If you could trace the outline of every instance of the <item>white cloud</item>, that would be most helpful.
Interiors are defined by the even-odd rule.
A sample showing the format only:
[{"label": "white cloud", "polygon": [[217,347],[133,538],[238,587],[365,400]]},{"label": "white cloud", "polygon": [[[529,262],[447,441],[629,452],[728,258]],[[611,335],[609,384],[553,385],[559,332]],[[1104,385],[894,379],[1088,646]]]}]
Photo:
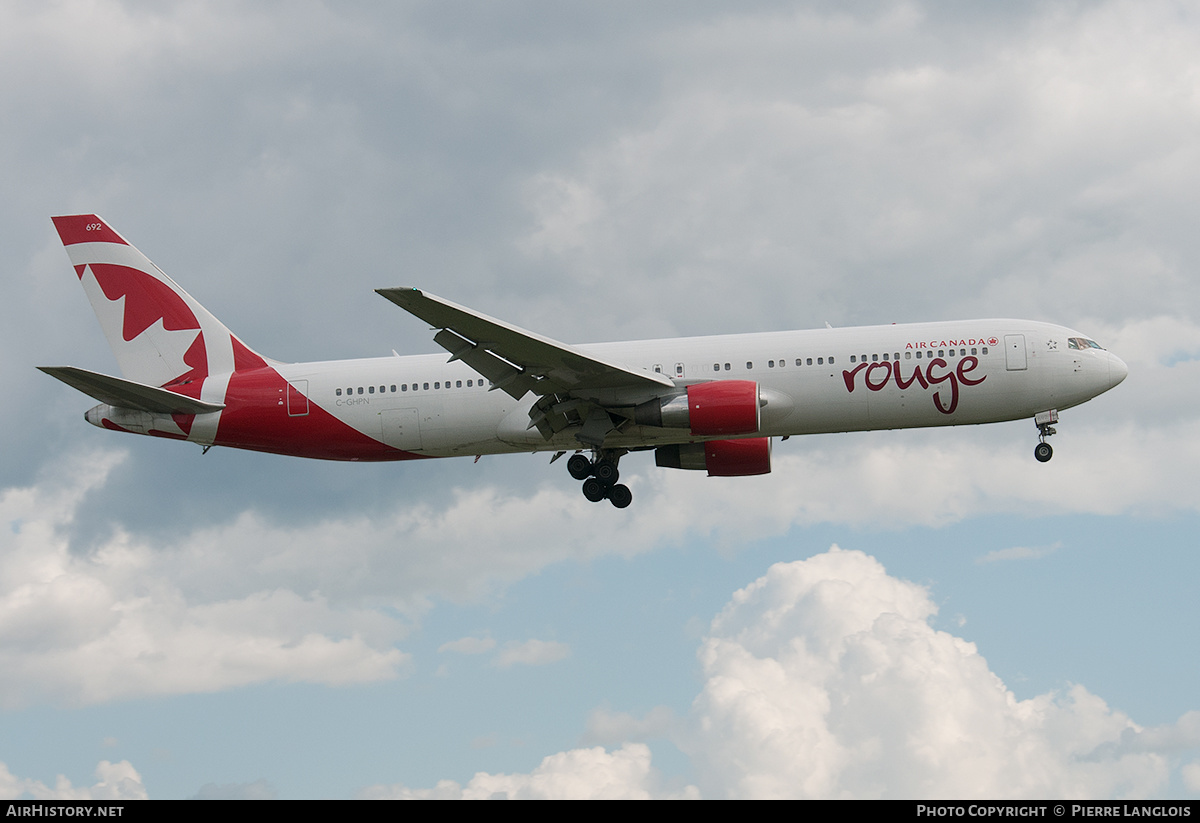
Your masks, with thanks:
[{"label": "white cloud", "polygon": [[434,789],[410,789],[400,785],[376,785],[363,790],[359,796],[369,799],[640,799],[662,798],[697,799],[696,787],[688,786],[677,789],[664,789],[657,774],[651,765],[651,751],[644,744],[631,743],[610,753],[601,747],[571,750],[548,756],[530,774],[499,774],[477,773],[466,786],[448,780],[439,782]]},{"label": "white cloud", "polygon": [[568,644],[555,641],[545,641],[537,639],[530,639],[522,642],[514,641],[505,644],[497,654],[494,663],[498,668],[506,668],[516,665],[542,665],[562,660],[570,654],[570,648]]},{"label": "white cloud", "polygon": [[[1144,729],[1080,685],[1020,701],[991,670],[973,643],[929,626],[936,609],[926,588],[891,576],[871,556],[834,547],[829,552],[801,561],[774,564],[764,576],[737,592],[717,617],[698,651],[705,682],[686,720],[661,707],[640,718],[602,708],[591,713],[587,737],[623,746],[611,753],[602,748],[574,749],[547,757],[530,774],[477,774],[466,786],[443,780],[430,790],[380,785],[363,790],[366,797],[420,798],[698,796],[744,798],[1076,798],[1151,797],[1165,790],[1179,755],[1200,747],[1200,712],[1189,712],[1173,724]],[[629,740],[670,735],[700,773],[699,789],[690,785],[664,793],[651,767],[650,747]],[[1195,762],[1179,770],[1189,788],[1200,779]]]},{"label": "white cloud", "polygon": [[318,592],[304,596],[281,588],[252,590],[233,597],[202,598],[184,589],[170,573],[170,550],[156,550],[120,534],[89,556],[72,553],[64,533],[76,506],[88,490],[101,484],[120,458],[110,454],[76,459],[69,479],[51,478],[38,488],[8,489],[0,495],[0,568],[0,667],[5,671],[0,703],[11,706],[39,699],[89,703],[142,694],[202,692],[276,679],[342,684],[396,677],[408,657],[387,643],[401,634],[400,627],[382,625],[379,615],[359,609],[337,610]]},{"label": "white cloud", "polygon": [[12,774],[4,763],[0,762],[0,798],[10,799],[59,800],[147,800],[148,795],[139,774],[127,760],[114,763],[104,760],[99,763],[95,771],[97,782],[90,787],[74,787],[65,776],[59,774],[53,788],[37,780],[17,777]]},{"label": "white cloud", "polygon": [[[298,48],[314,49],[335,39],[354,38],[346,19],[312,6],[305,14],[276,15],[265,9],[238,9],[236,21],[230,17],[228,7],[186,4],[169,7],[134,7],[118,0],[74,1],[46,6],[39,4],[9,4],[2,10],[5,62],[14,72],[24,66],[46,64],[71,79],[71,89],[88,89],[92,96],[130,95],[161,82],[164,74],[190,69],[228,74],[276,62]],[[274,30],[276,39],[265,36]]]},{"label": "white cloud", "polygon": [[700,652],[706,683],[693,708],[693,736],[683,743],[705,775],[700,786],[708,794],[735,797],[1097,797],[1150,796],[1164,789],[1170,773],[1169,755],[1181,748],[1200,747],[1200,734],[1187,716],[1168,730],[1145,730],[1081,686],[1019,701],[990,670],[974,645],[928,625],[936,610],[925,588],[889,576],[874,558],[837,548],[804,561],[774,565],[763,577],[738,592],[714,622]]},{"label": "white cloud", "polygon": [[[533,221],[521,247],[534,256],[556,256],[567,272],[572,293],[612,288],[614,277],[625,278],[621,314],[647,307],[645,321],[669,332],[708,328],[749,329],[765,321],[774,329],[821,321],[937,319],[945,311],[1040,317],[1053,310],[1116,317],[1169,311],[1198,297],[1192,277],[1198,246],[1175,231],[1200,178],[1200,156],[1191,137],[1200,121],[1194,57],[1200,45],[1194,14],[1172,3],[1109,2],[1078,9],[1041,8],[1011,28],[963,15],[950,20],[920,4],[890,4],[883,14],[816,13],[804,10],[715,17],[674,34],[669,42],[675,73],[657,115],[615,131],[560,168],[530,176],[526,197]],[[669,329],[661,311],[665,304],[674,307]]]},{"label": "white cloud", "polygon": [[1193,761],[1183,766],[1181,770],[1181,774],[1185,788],[1189,791],[1196,793],[1200,793],[1200,761]]}]

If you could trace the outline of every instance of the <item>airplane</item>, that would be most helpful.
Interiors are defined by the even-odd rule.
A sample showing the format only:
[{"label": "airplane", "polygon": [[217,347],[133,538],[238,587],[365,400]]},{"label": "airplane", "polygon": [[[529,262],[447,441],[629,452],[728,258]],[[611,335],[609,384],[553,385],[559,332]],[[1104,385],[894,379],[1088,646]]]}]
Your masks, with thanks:
[{"label": "airplane", "polygon": [[552,462],[572,451],[566,467],[588,500],[626,508],[633,495],[619,480],[619,460],[629,452],[653,451],[659,467],[706,471],[711,476],[750,476],[771,472],[772,439],[807,434],[974,424],[1033,418],[1038,431],[1035,459],[1048,462],[1059,413],[1113,388],[1128,375],[1125,363],[1080,332],[1046,322],[994,319],[807,330],[589,344],[564,344],[414,288],[383,288],[376,292],[433,328],[433,341],[449,353],[302,363],[281,363],[252,349],[96,214],[51,218],[118,362],[123,378],[66,366],[38,368],[100,402],[84,418],[100,428],[219,446],[326,460],[379,461],[553,451]]}]

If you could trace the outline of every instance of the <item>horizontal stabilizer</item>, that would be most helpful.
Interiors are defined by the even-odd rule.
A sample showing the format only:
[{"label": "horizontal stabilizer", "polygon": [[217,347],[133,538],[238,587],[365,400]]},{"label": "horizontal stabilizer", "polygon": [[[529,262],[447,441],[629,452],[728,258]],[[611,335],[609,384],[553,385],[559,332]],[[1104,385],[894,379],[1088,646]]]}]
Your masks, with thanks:
[{"label": "horizontal stabilizer", "polygon": [[225,408],[224,404],[205,402],[164,389],[73,367],[37,367],[42,371],[76,389],[103,403],[116,407],[161,414],[201,414],[219,411]]}]

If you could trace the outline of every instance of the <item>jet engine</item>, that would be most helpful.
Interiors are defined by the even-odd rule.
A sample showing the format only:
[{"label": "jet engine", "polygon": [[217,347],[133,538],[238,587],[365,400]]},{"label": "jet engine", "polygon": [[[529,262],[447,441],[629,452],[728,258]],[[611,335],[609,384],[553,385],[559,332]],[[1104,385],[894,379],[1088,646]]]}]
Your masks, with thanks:
[{"label": "jet engine", "polygon": [[634,421],[640,425],[670,428],[689,428],[692,435],[702,436],[750,434],[760,431],[760,394],[757,382],[745,380],[723,380],[687,386],[686,394],[652,400],[635,407]]},{"label": "jet engine", "polygon": [[770,454],[771,450],[770,437],[732,440],[716,440],[707,442],[664,446],[655,449],[655,463],[660,467],[694,470],[707,470],[709,476],[744,476],[766,474],[771,472]]}]

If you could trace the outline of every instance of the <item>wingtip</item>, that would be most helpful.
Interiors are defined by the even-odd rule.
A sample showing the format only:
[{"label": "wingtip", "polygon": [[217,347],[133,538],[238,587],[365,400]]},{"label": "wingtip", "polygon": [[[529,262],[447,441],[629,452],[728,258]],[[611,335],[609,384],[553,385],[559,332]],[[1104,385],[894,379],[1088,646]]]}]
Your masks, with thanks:
[{"label": "wingtip", "polygon": [[419,289],[412,287],[391,287],[389,288],[383,288],[375,289],[376,293],[382,296],[388,297],[391,295],[398,295],[404,293],[414,293],[417,295],[422,295],[422,293]]}]

